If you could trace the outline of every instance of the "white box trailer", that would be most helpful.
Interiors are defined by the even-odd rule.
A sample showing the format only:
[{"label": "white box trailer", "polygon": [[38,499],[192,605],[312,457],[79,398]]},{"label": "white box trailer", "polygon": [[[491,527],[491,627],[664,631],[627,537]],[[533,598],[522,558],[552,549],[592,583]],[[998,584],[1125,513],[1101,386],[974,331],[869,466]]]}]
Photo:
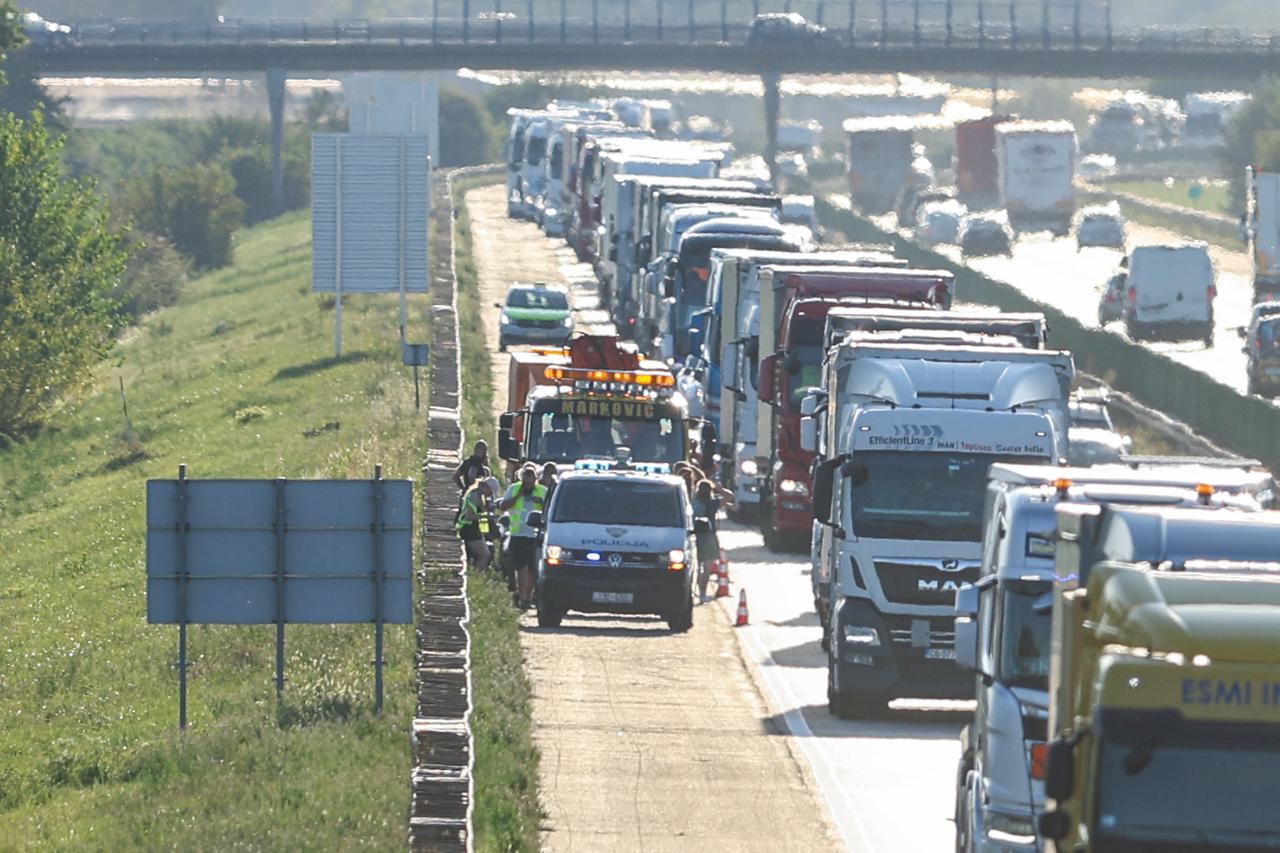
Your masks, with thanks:
[{"label": "white box trailer", "polygon": [[1000,197],[1014,231],[1026,232],[1048,230],[1059,237],[1069,233],[1075,210],[1075,189],[1074,182],[1077,142],[1074,126],[1066,121],[1039,122],[1027,121],[1010,121],[996,126]]},{"label": "white box trailer", "polygon": [[1280,173],[1263,171],[1250,166],[1246,169],[1247,179],[1247,229],[1250,255],[1253,267],[1254,303],[1280,298]]}]

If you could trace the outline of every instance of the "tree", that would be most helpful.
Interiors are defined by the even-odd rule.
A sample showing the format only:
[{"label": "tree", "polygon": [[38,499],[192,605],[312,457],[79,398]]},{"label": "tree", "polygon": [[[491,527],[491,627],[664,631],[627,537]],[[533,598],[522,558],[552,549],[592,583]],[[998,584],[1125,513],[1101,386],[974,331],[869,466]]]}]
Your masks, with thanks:
[{"label": "tree", "polygon": [[1242,211],[1245,207],[1244,169],[1249,164],[1269,171],[1280,170],[1280,86],[1274,81],[1268,81],[1255,90],[1252,102],[1238,113],[1226,130],[1224,148],[1220,156],[1230,182],[1233,206]]},{"label": "tree", "polygon": [[490,162],[492,151],[492,136],[488,118],[479,102],[467,96],[445,89],[439,93],[440,166],[447,167],[477,165]]},{"label": "tree", "polygon": [[128,187],[125,194],[124,208],[137,227],[163,236],[198,267],[216,268],[228,265],[233,257],[232,234],[242,224],[245,204],[235,195],[235,180],[221,164],[197,164],[176,169],[160,168]]},{"label": "tree", "polygon": [[12,440],[37,426],[62,397],[82,386],[110,347],[117,316],[110,295],[125,262],[125,254],[108,225],[105,207],[86,182],[66,179],[59,161],[59,144],[51,138],[39,115],[28,122],[6,113],[0,116],[0,239],[0,438]]}]

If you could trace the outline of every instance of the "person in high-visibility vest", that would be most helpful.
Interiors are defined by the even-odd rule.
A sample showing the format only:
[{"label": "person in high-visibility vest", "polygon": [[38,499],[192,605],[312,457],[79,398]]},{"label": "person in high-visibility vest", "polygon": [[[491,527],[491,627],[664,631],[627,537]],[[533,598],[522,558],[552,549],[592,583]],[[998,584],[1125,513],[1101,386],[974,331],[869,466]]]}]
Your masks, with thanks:
[{"label": "person in high-visibility vest", "polygon": [[488,567],[491,559],[491,551],[486,537],[492,513],[491,503],[499,484],[495,478],[492,477],[475,481],[463,494],[455,525],[458,536],[463,542],[469,559],[478,570],[483,571]]},{"label": "person in high-visibility vest", "polygon": [[517,576],[517,606],[522,610],[527,610],[531,605],[534,593],[538,555],[538,538],[540,531],[529,524],[528,518],[531,513],[544,510],[547,489],[537,482],[537,469],[531,464],[526,464],[520,471],[520,482],[510,486],[498,505],[499,509],[507,514],[509,521],[509,536],[507,550],[507,557]]}]

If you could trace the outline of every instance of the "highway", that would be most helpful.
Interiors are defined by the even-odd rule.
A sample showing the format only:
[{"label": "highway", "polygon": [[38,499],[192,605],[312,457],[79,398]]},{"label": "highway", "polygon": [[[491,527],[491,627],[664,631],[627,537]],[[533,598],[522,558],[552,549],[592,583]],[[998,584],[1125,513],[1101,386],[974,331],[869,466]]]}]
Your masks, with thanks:
[{"label": "highway", "polygon": [[[1024,235],[1017,240],[1011,256],[964,258],[956,245],[939,245],[933,249],[956,263],[963,264],[995,280],[1009,283],[1030,297],[1066,313],[1090,328],[1098,328],[1098,307],[1101,290],[1123,256],[1119,250],[1096,248],[1077,250],[1074,235],[1056,239],[1044,232]],[[1215,345],[1207,350],[1200,341],[1172,342],[1146,342],[1141,345],[1205,374],[1241,393],[1246,393],[1246,361],[1237,329],[1247,324],[1252,306],[1251,268],[1246,253],[1209,246],[1218,274],[1218,295],[1215,301]],[[1129,223],[1127,227],[1127,247],[1186,241],[1186,237],[1167,230]],[[1121,322],[1107,323],[1105,330],[1129,341]],[[895,226],[892,215],[873,218],[878,226],[889,231]],[[849,204],[847,196],[833,196],[830,201],[847,209]],[[911,233],[903,229],[900,234],[910,240]],[[965,294],[957,294],[963,303]]]},{"label": "highway", "polygon": [[[907,703],[875,721],[842,721],[827,712],[825,655],[811,595],[807,556],[768,553],[757,531],[722,520],[721,539],[731,566],[732,596],[696,607],[694,632],[669,638],[651,630],[653,621],[637,617],[584,617],[571,613],[560,631],[539,630],[531,613],[523,619],[523,640],[535,689],[534,722],[543,759],[542,783],[552,829],[544,838],[545,848],[568,849],[575,834],[605,848],[643,842],[646,849],[664,845],[663,827],[649,827],[643,835],[631,809],[586,809],[582,784],[573,784],[562,768],[586,761],[579,774],[599,781],[607,770],[596,750],[573,739],[557,706],[570,707],[574,722],[588,733],[603,725],[630,743],[642,742],[649,765],[665,766],[663,750],[688,751],[671,759],[701,775],[712,772],[698,758],[710,742],[717,765],[733,771],[759,771],[766,757],[743,758],[754,749],[736,738],[785,740],[789,755],[806,767],[805,782],[817,790],[801,798],[787,775],[752,782],[793,804],[808,804],[809,812],[795,815],[745,844],[760,849],[819,849],[798,844],[801,837],[822,836],[829,823],[845,849],[859,853],[925,853],[953,848],[952,819],[958,736],[971,703]],[[485,242],[501,243],[506,273],[569,283],[580,329],[611,333],[589,265],[579,263],[562,241],[545,239],[533,225],[501,218],[498,188],[485,188],[468,195],[480,253]],[[663,740],[654,739],[651,722],[640,715],[619,711],[636,700],[635,685],[661,693],[671,712],[693,728],[679,738],[669,726]],[[747,821],[741,811],[765,807],[731,784],[718,790],[719,808],[758,828],[760,814]],[[716,699],[701,694],[702,717],[687,714],[690,669],[709,673]],[[702,802],[695,798],[668,819],[672,827],[695,827],[709,818]],[[651,819],[658,813],[648,789],[671,778],[644,777],[637,782],[636,813]],[[761,724],[747,730],[727,706],[740,705],[744,688],[759,697],[750,706]],[[607,658],[622,666],[629,679],[584,690],[602,679],[595,662]],[[486,303],[497,295],[498,261],[479,260]],[[720,659],[700,670],[679,647],[712,648]],[[496,406],[505,398],[505,356],[495,353]],[[747,589],[750,625],[731,628],[742,589]],[[648,654],[661,655],[672,670],[658,681],[643,662]],[[684,842],[695,847],[712,843],[703,832],[687,828]],[[716,738],[713,725],[732,720],[734,738]],[[667,798],[659,804],[670,810],[678,802]],[[742,669],[750,676],[746,687],[739,683]],[[584,831],[585,817],[600,823]],[[534,256],[555,257],[550,265]],[[743,839],[742,827],[731,837]]]}]

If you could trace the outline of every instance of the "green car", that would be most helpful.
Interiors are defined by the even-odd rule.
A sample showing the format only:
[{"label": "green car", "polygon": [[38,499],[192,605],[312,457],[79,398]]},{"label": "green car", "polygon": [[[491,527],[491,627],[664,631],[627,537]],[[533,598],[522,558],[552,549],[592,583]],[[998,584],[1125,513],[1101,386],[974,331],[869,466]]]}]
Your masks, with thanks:
[{"label": "green car", "polygon": [[509,290],[505,303],[495,304],[501,309],[499,347],[504,352],[510,344],[563,344],[575,329],[567,291],[564,287],[542,283],[517,283]]}]

